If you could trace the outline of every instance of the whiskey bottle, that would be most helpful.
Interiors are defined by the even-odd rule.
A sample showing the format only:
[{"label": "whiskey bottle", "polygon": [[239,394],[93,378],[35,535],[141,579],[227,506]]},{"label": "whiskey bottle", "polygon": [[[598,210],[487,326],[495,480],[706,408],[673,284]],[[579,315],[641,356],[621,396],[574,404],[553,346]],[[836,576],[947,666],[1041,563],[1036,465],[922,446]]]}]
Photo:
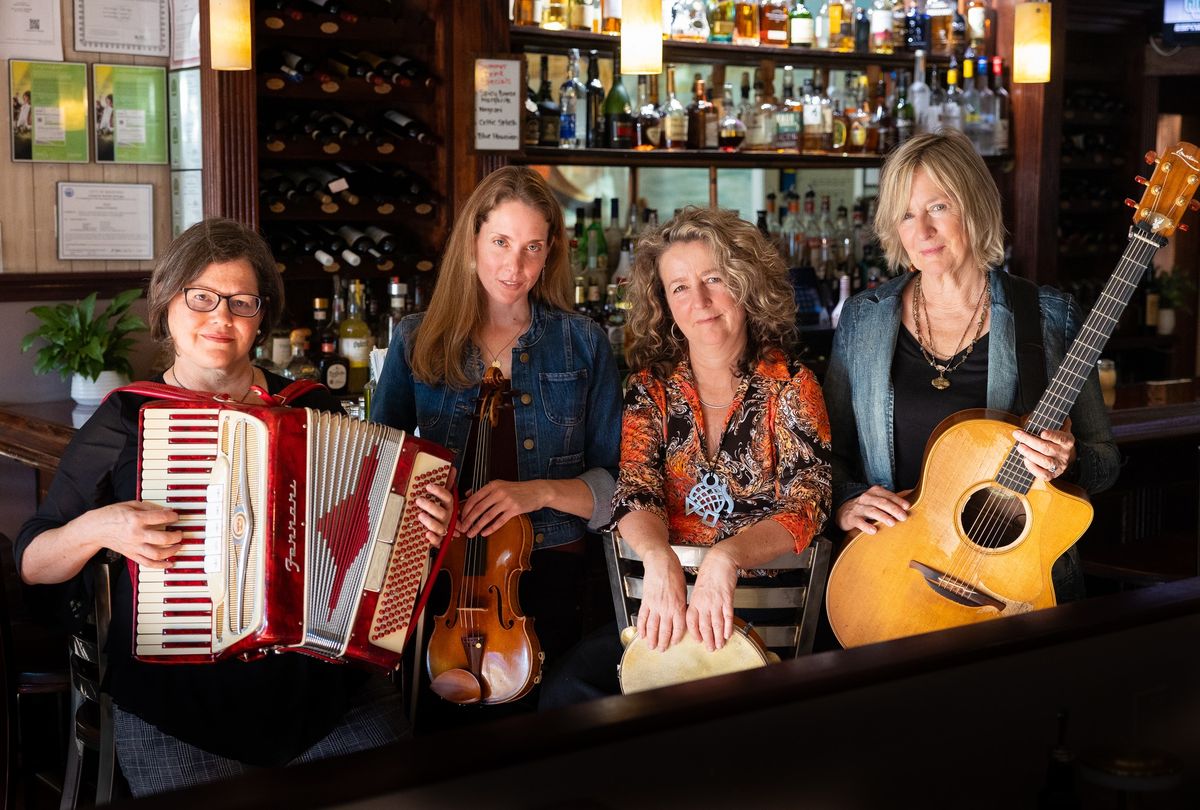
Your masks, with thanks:
[{"label": "whiskey bottle", "polygon": [[789,43],[789,5],[788,0],[762,0],[760,8],[759,31],[761,44],[779,47],[787,47]]},{"label": "whiskey bottle", "polygon": [[756,46],[760,44],[759,18],[760,6],[759,0],[735,0],[735,17],[732,44]]},{"label": "whiskey bottle", "polygon": [[854,14],[854,52],[862,54],[870,53],[871,49],[872,28],[871,23],[871,11],[864,7],[858,7]]},{"label": "whiskey bottle", "polygon": [[348,385],[349,375],[349,361],[337,351],[337,342],[323,338],[320,348],[320,353],[315,360],[316,369],[320,376],[319,381],[324,385],[335,395],[341,396],[350,393]]},{"label": "whiskey bottle", "polygon": [[724,112],[719,122],[717,145],[720,150],[726,152],[735,152],[740,150],[746,137],[746,125],[738,118],[733,102],[732,85],[725,83],[723,93],[723,108]]},{"label": "whiskey bottle", "polygon": [[926,0],[925,11],[929,18],[930,30],[930,46],[933,54],[944,56],[950,54],[952,37],[951,30],[956,7],[946,0]]},{"label": "whiskey bottle", "polygon": [[677,41],[700,42],[705,42],[709,40],[712,32],[705,3],[701,0],[677,0],[672,7],[669,31],[669,38]]},{"label": "whiskey bottle", "polygon": [[293,380],[311,380],[315,382],[321,382],[321,371],[310,358],[308,352],[310,329],[294,329],[290,334],[290,356],[286,365],[281,371],[281,375]]},{"label": "whiskey bottle", "polygon": [[569,4],[568,0],[545,0],[542,4],[542,8],[540,20],[543,29],[558,31],[566,30],[569,26],[568,8]]},{"label": "whiskey bottle", "polygon": [[796,97],[794,87],[794,67],[788,64],[784,67],[783,80],[783,100],[774,112],[775,129],[774,145],[777,150],[799,151],[802,122],[803,102]]},{"label": "whiskey bottle", "polygon": [[688,140],[688,113],[676,97],[675,72],[675,67],[667,67],[667,101],[664,105],[661,117],[661,138],[660,145],[663,149],[674,150],[686,148]]},{"label": "whiskey bottle", "polygon": [[615,36],[619,36],[621,32],[622,4],[622,0],[601,0],[601,22],[600,31],[605,34]]},{"label": "whiskey bottle", "polygon": [[[736,0],[713,0],[709,5],[708,13],[709,41],[727,43],[732,43],[734,34],[737,8]],[[677,1],[676,8],[681,4]]]},{"label": "whiskey bottle", "polygon": [[993,56],[991,62],[993,84],[992,88],[996,98],[996,106],[995,121],[993,129],[993,154],[1007,154],[1009,147],[1009,133],[1011,108],[1009,94],[1004,85],[1004,69],[1002,56]]},{"label": "whiskey bottle", "polygon": [[351,282],[347,312],[339,327],[340,351],[349,363],[349,371],[347,385],[347,393],[355,395],[361,392],[367,381],[369,370],[368,366],[371,343],[371,331],[362,319],[363,305],[363,283],[356,280]]},{"label": "whiskey bottle", "polygon": [[814,18],[804,2],[795,2],[789,14],[789,44],[793,47],[813,47],[815,35],[814,26]]},{"label": "whiskey bottle", "polygon": [[662,123],[661,116],[656,107],[648,98],[648,86],[650,77],[643,75],[638,75],[636,133],[635,148],[641,151],[648,151],[658,148],[662,139]]},{"label": "whiskey bottle", "polygon": [[893,54],[895,47],[892,36],[892,11],[890,2],[886,0],[874,0],[870,13],[870,53],[885,54]]},{"label": "whiskey bottle", "polygon": [[697,73],[693,85],[693,102],[687,106],[687,148],[692,149],[708,149],[717,147],[717,125],[716,112],[712,104],[707,100],[704,79]]},{"label": "whiskey bottle", "polygon": [[801,152],[807,154],[820,154],[825,151],[824,146],[824,121],[820,95],[815,89],[811,80],[805,79],[802,100],[802,125]]},{"label": "whiskey bottle", "polygon": [[571,30],[585,31],[598,34],[600,30],[600,15],[597,8],[600,0],[571,0],[569,17]]}]

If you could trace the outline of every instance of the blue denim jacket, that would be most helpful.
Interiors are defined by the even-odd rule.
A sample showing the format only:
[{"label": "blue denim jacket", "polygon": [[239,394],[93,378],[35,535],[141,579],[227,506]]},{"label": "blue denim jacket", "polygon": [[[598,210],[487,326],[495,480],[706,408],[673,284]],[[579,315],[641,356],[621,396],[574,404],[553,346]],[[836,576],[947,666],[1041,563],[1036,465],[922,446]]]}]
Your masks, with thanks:
[{"label": "blue denim jacket", "polygon": [[[845,306],[835,334],[833,350],[823,388],[831,424],[834,481],[833,496],[834,509],[875,484],[894,491],[894,395],[890,372],[901,322],[902,289],[914,276],[909,272],[877,288],[854,296]],[[1094,368],[1069,415],[1078,457],[1062,478],[1076,483],[1090,493],[1100,492],[1116,482],[1120,459]],[[989,272],[991,303],[988,360],[987,407],[1011,412],[1017,396],[1018,372],[1014,315],[1000,270]],[[1052,378],[1084,321],[1078,306],[1071,297],[1051,287],[1041,287],[1039,297],[1048,381]],[[1065,575],[1057,565],[1054,576],[1060,599],[1072,595],[1063,578],[1077,579],[1076,553],[1062,557],[1062,562],[1074,570]]]},{"label": "blue denim jacket", "polygon": [[[601,529],[609,520],[619,458],[621,407],[619,381],[610,345],[604,332],[589,318],[533,303],[531,325],[511,349],[519,477],[523,480],[579,478],[591,489],[595,507],[587,528]],[[457,453],[465,447],[480,386],[460,390],[444,384],[429,385],[414,379],[410,365],[413,341],[424,316],[420,314],[405,317],[396,328],[371,407],[371,420],[416,433]],[[585,520],[547,507],[530,514],[538,548],[548,548],[576,540],[584,535]],[[477,347],[470,343],[464,361],[470,378],[481,379],[485,368]]]}]

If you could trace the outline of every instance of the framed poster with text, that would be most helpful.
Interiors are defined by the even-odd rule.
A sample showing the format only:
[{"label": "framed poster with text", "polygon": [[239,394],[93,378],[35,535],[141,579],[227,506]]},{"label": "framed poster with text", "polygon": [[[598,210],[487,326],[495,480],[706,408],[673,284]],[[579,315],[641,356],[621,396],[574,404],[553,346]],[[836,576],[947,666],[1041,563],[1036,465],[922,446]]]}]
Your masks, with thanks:
[{"label": "framed poster with text", "polygon": [[166,70],[160,67],[94,64],[93,71],[94,121],[97,163],[162,164],[167,162],[167,127]]},{"label": "framed poster with text", "polygon": [[13,161],[60,162],[89,162],[88,130],[87,65],[80,63],[48,62],[9,59],[11,98],[11,157]]},{"label": "framed poster with text", "polygon": [[123,184],[58,182],[57,187],[57,210],[58,256],[60,260],[90,259],[111,260],[149,260],[154,258],[153,184]]}]

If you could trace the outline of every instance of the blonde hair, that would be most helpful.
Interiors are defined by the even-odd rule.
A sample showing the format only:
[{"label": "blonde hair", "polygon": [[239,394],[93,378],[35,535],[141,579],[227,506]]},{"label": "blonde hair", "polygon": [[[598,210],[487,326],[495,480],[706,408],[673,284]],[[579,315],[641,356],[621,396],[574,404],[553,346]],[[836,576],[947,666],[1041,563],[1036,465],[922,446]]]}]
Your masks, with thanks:
[{"label": "blonde hair", "polygon": [[734,211],[689,206],[659,228],[642,236],[638,242],[627,295],[630,305],[626,343],[628,360],[633,371],[648,370],[665,380],[687,353],[687,343],[672,318],[658,270],[662,255],[674,244],[698,241],[710,248],[715,265],[721,270],[732,296],[746,310],[747,345],[737,367],[742,374],[750,373],[755,363],[781,351],[791,359],[798,348],[795,299],[783,261],[776,250],[754,225],[739,218]]},{"label": "blonde hair", "polygon": [[485,293],[478,279],[475,262],[475,240],[481,228],[495,208],[508,201],[517,200],[540,212],[548,224],[546,263],[530,294],[533,299],[548,306],[570,311],[570,284],[565,227],[561,209],[543,178],[527,167],[507,166],[494,171],[478,185],[460,212],[452,229],[440,269],[439,278],[423,321],[417,331],[412,350],[411,368],[416,378],[431,386],[443,382],[461,390],[473,384],[463,367],[463,354],[472,334],[482,323],[486,313]]},{"label": "blonde hair", "polygon": [[915,136],[890,155],[885,162],[880,176],[878,205],[874,220],[874,228],[890,267],[894,270],[907,268],[913,263],[901,244],[898,228],[909,206],[913,174],[920,168],[940,190],[949,197],[960,216],[966,236],[967,246],[975,263],[982,268],[997,266],[1003,262],[1005,233],[998,189],[984,162],[966,136],[954,129]]}]

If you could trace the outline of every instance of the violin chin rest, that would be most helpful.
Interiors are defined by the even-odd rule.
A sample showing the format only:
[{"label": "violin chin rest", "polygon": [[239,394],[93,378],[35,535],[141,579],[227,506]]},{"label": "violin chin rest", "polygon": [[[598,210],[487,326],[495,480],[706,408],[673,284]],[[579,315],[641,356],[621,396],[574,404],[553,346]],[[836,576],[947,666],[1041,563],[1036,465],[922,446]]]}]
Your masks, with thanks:
[{"label": "violin chin rest", "polygon": [[479,703],[482,698],[482,688],[478,679],[467,670],[457,668],[444,671],[431,680],[431,688],[433,692],[448,701],[460,704],[470,704]]}]

